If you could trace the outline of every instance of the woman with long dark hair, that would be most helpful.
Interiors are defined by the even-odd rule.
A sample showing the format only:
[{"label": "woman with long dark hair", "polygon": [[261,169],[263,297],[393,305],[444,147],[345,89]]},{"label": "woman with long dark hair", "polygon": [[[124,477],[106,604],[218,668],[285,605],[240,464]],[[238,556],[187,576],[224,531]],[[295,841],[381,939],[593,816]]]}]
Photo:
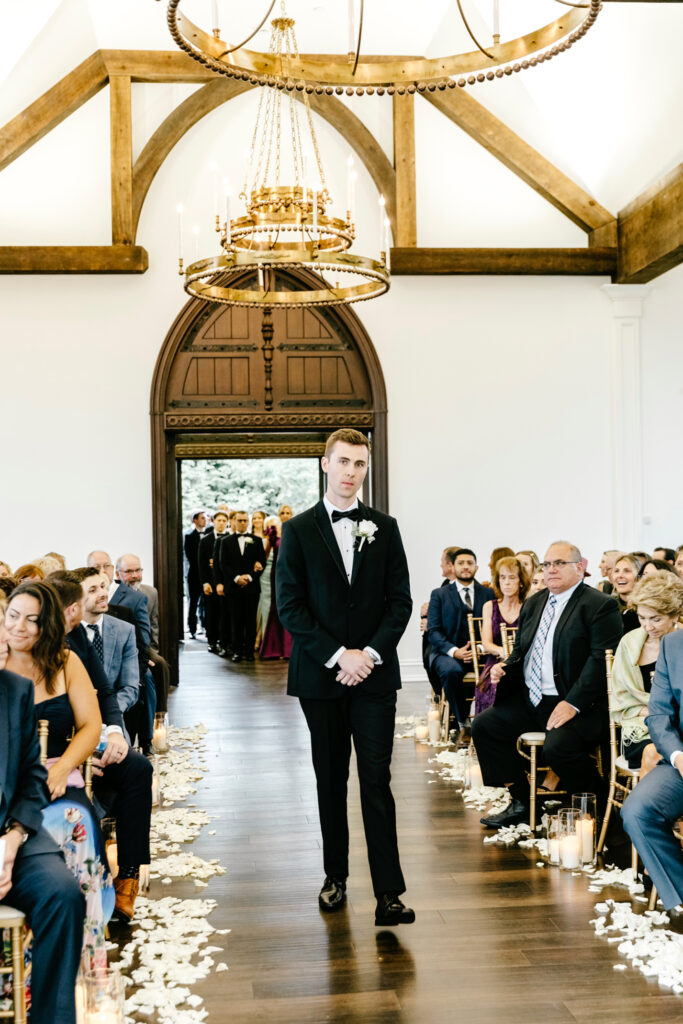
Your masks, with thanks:
[{"label": "woman with long dark hair", "polygon": [[32,680],[37,720],[46,719],[49,724],[48,742],[47,783],[52,802],[43,812],[43,824],[63,851],[67,865],[78,880],[86,899],[86,913],[83,950],[86,962],[95,967],[106,965],[105,927],[114,909],[114,891],[104,855],[104,847],[93,807],[85,794],[80,765],[93,753],[99,742],[102,723],[96,692],[79,657],[69,650],[65,642],[65,622],[59,598],[50,585],[41,581],[23,583],[11,594],[6,613],[5,625],[9,647],[8,670]]}]

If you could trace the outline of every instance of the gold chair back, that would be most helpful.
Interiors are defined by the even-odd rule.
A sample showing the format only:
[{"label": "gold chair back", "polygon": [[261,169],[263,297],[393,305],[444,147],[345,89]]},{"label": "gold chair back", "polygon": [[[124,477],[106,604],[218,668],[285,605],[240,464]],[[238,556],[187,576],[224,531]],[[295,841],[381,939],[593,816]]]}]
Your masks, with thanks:
[{"label": "gold chair back", "polygon": [[[42,766],[46,765],[48,754],[49,721],[41,718],[38,723],[38,731],[40,750],[40,759]],[[89,800],[92,800],[92,756],[89,756],[83,764],[81,769],[84,781],[84,788]]]},{"label": "gold chair back", "polygon": [[[597,846],[598,854],[602,851],[612,810],[615,806],[620,808],[638,780],[639,770],[630,768],[619,758],[619,728],[613,717],[613,672],[614,652],[609,648],[605,653],[606,679],[609,708],[609,735],[610,757],[609,792],[604,819]],[[636,851],[633,847],[632,863],[635,867]]]},{"label": "gold chair back", "polygon": [[517,627],[513,627],[509,626],[505,623],[501,623],[501,645],[505,653],[505,660],[511,655],[515,643],[517,632]]},{"label": "gold chair back", "polygon": [[480,673],[480,659],[485,655],[481,643],[481,629],[483,621],[481,617],[476,617],[471,613],[467,615],[468,623],[468,628],[470,643],[472,654],[472,665],[471,672],[465,674],[465,681],[469,677],[477,684],[479,683]]}]

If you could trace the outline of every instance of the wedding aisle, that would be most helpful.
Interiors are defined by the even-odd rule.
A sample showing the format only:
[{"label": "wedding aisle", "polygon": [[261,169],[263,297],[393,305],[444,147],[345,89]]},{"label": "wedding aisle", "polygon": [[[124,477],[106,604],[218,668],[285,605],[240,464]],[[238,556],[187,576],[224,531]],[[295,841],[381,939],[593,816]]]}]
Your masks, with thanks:
[{"label": "wedding aisle", "polygon": [[[393,773],[402,861],[408,885],[407,902],[416,909],[416,924],[383,931],[376,929],[355,774],[350,785],[351,869],[346,910],[327,917],[318,911],[317,896],[323,877],[314,784],[306,729],[297,701],[285,695],[283,663],[232,666],[206,653],[204,644],[187,644],[181,659],[181,684],[170,700],[171,723],[186,729],[203,723],[207,728],[201,760],[208,768],[188,800],[213,818],[187,850],[207,861],[217,857],[226,870],[198,891],[193,880],[152,881],[151,896],[217,901],[208,919],[213,928],[231,933],[208,940],[223,950],[212,955],[229,966],[192,985],[214,1024],[265,1021],[290,1024],[327,1021],[364,1022],[433,1022],[463,1020],[477,1024],[559,1024],[563,1022],[635,1024],[679,1019],[683,1008],[680,998],[623,964],[616,947],[594,933],[595,903],[607,898],[628,899],[623,888],[589,893],[585,877],[538,868],[535,852],[484,844],[478,811],[466,809],[452,784],[427,770],[435,751],[405,739],[395,741]],[[409,683],[399,695],[399,715],[422,711],[425,687]]]}]

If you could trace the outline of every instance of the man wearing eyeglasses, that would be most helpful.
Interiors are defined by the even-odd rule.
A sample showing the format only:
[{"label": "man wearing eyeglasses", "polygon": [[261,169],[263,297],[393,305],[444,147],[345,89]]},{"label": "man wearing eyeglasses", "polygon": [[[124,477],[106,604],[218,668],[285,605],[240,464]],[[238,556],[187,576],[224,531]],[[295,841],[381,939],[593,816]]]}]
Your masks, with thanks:
[{"label": "man wearing eyeglasses", "polygon": [[538,762],[551,767],[560,778],[563,787],[570,795],[575,792],[594,792],[600,801],[606,791],[592,755],[609,728],[604,650],[616,648],[623,632],[617,601],[584,584],[585,563],[578,548],[563,540],[550,545],[542,565],[547,589],[535,594],[523,606],[514,650],[505,663],[493,667],[490,680],[498,687],[494,706],[475,718],[472,731],[485,786],[509,786],[511,801],[505,812],[480,819],[486,827],[496,828],[529,819],[529,789],[524,760],[516,750],[517,737],[525,731],[541,731],[547,734]]}]

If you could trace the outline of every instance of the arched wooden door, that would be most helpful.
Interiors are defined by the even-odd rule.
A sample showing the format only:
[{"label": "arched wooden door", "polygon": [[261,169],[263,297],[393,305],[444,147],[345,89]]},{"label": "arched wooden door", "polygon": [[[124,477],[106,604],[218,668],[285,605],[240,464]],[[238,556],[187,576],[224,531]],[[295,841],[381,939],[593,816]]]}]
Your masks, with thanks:
[{"label": "arched wooden door", "polygon": [[[160,598],[160,647],[177,671],[177,638],[182,635],[182,531],[179,478],[181,458],[274,457],[323,454],[325,437],[339,427],[353,427],[370,435],[373,447],[366,499],[382,510],[388,509],[386,394],[380,363],[371,341],[353,310],[345,307],[276,309],[269,311],[224,306],[193,300],[186,304],[165,338],[154,373],[151,399],[154,526],[154,572]],[[295,287],[305,280],[305,272],[278,275],[275,287]]]}]

